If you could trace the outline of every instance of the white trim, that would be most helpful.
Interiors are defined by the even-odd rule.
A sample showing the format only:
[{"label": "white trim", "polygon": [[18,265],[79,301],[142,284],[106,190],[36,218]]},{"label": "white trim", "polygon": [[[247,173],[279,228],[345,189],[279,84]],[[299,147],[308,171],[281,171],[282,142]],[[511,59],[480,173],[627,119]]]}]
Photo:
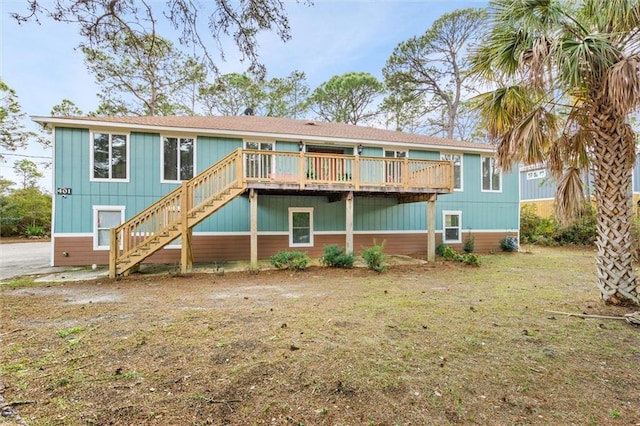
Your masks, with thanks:
[{"label": "white trim", "polygon": [[81,233],[56,233],[51,235],[52,239],[55,238],[68,238],[85,237],[89,237],[93,238],[94,234],[95,233],[88,233],[85,232]]},{"label": "white trim", "polygon": [[[443,243],[448,244],[446,243],[451,243],[456,244],[462,242],[462,235],[463,231],[462,224],[462,210],[442,210],[442,225]],[[447,228],[446,223],[446,216],[458,216],[458,227],[447,227],[451,229],[458,228],[458,238],[455,240],[447,240],[446,237],[446,232],[445,232]]]},{"label": "white trim", "polygon": [[253,138],[275,139],[279,141],[294,142],[304,140],[306,144],[313,144],[315,140],[320,143],[330,143],[355,145],[362,144],[369,147],[404,147],[409,150],[413,147],[419,147],[423,149],[438,151],[444,149],[451,151],[470,153],[485,153],[492,154],[496,151],[493,146],[489,145],[485,148],[415,142],[395,142],[358,138],[334,137],[315,135],[288,133],[272,133],[256,131],[216,129],[195,127],[159,126],[155,125],[109,122],[95,120],[72,119],[61,117],[30,116],[32,121],[42,124],[58,124],[64,127],[97,128],[103,127],[138,131],[149,133],[196,133],[202,136],[211,136],[243,138],[249,135]]},{"label": "white trim", "polygon": [[100,211],[105,211],[120,212],[121,217],[120,219],[120,223],[123,223],[125,219],[125,212],[126,206],[120,205],[92,205],[93,215],[93,249],[96,251],[103,251],[111,249],[109,246],[99,246],[98,243],[98,225],[97,227],[98,213]]},{"label": "white trim", "polygon": [[[454,192],[463,192],[464,190],[464,154],[462,153],[458,153],[446,151],[441,151],[440,154],[440,159],[443,160],[443,156],[448,155],[455,156],[459,156],[460,158],[460,188],[455,188],[455,185],[454,188]],[[454,174],[454,181],[455,179],[455,172]]]},{"label": "white trim", "polygon": [[51,171],[52,169],[51,182],[52,193],[51,200],[52,198],[51,222],[50,231],[51,239],[50,266],[54,266],[55,245],[54,240],[55,223],[56,201],[57,196],[56,192],[56,178],[55,174],[56,168],[56,155],[55,132],[51,132],[50,136],[51,142],[52,152]]},{"label": "white trim", "polygon": [[[307,207],[289,207],[288,210],[289,241],[289,247],[313,247],[314,243],[313,216],[313,208]],[[309,213],[309,243],[294,243],[293,238],[293,217],[292,217],[294,213]]]},{"label": "white trim", "polygon": [[160,134],[160,183],[180,184],[184,181],[181,180],[179,175],[180,171],[180,157],[177,153],[177,169],[178,180],[169,180],[165,179],[164,174],[164,138],[176,138],[178,143],[178,153],[180,150],[180,139],[193,139],[193,172],[191,177],[195,177],[198,173],[196,169],[197,161],[196,155],[197,151],[197,138],[195,135],[189,136],[185,135],[165,134]]},{"label": "white trim", "polygon": [[[131,182],[130,181],[131,151],[131,133],[121,133],[103,130],[93,129],[89,131],[89,153],[90,157],[89,166],[89,181],[92,182],[127,183]],[[109,137],[109,160],[111,160],[112,138],[113,134],[126,137],[126,179],[112,178],[94,178],[94,136],[96,133],[107,134]],[[111,174],[111,167],[109,170],[109,174]]]},{"label": "white trim", "polygon": [[548,198],[527,199],[522,199],[521,198],[520,203],[525,202],[529,202],[548,201],[553,201],[556,199],[553,197],[550,197]]}]

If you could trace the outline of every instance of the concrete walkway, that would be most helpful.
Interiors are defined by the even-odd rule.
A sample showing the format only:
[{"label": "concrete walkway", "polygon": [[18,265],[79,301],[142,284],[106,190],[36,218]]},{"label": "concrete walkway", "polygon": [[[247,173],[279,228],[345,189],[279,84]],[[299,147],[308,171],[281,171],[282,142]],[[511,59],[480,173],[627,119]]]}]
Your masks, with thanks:
[{"label": "concrete walkway", "polygon": [[47,281],[76,280],[92,279],[109,274],[104,270],[98,270],[94,271],[89,268],[55,267],[50,267],[51,259],[51,242],[17,242],[15,243],[4,243],[0,244],[0,281],[6,281],[14,277],[27,276],[47,276],[41,280]]}]

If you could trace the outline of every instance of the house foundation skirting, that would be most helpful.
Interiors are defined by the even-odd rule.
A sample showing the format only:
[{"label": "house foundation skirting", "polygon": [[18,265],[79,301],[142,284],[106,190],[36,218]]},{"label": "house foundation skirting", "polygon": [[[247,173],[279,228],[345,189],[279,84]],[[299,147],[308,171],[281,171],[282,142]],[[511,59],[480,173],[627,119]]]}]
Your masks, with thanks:
[{"label": "house foundation skirting", "polygon": [[[193,263],[205,263],[235,260],[250,260],[250,235],[199,235],[195,233],[192,238]],[[109,250],[93,251],[93,237],[77,236],[54,237],[52,242],[54,266],[85,266],[93,264],[108,265]],[[427,235],[425,231],[413,233],[368,233],[358,232],[353,235],[353,249],[358,256],[363,249],[373,245],[374,241],[378,244],[385,244],[384,253],[391,254],[413,255],[418,254],[427,255]],[[288,235],[258,235],[258,259],[267,259],[278,251],[285,250],[306,252],[311,257],[322,257],[324,244],[336,244],[345,248],[345,232],[333,234],[314,234],[314,247],[289,247]],[[514,236],[515,233],[483,231],[473,233],[475,253],[487,253],[500,251],[499,242],[506,235]],[[181,259],[181,251],[178,245],[176,248],[164,248],[147,259],[144,263],[179,263]],[[435,234],[436,246],[442,241],[441,231]],[[447,244],[455,249],[462,250],[463,243],[458,244]],[[466,232],[463,232],[463,239],[467,238]]]}]

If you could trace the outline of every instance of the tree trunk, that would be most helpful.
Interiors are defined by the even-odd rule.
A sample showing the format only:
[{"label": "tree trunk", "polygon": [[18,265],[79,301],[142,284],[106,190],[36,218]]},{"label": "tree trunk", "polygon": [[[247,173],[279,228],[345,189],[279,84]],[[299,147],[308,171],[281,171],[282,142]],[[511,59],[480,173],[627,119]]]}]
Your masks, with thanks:
[{"label": "tree trunk", "polygon": [[640,304],[637,284],[632,262],[632,219],[633,215],[632,194],[632,172],[635,160],[635,141],[628,141],[630,132],[625,132],[625,122],[611,114],[611,110],[605,112],[602,107],[595,116],[594,166],[594,185],[597,207],[597,231],[596,282],[605,303],[618,304]]}]

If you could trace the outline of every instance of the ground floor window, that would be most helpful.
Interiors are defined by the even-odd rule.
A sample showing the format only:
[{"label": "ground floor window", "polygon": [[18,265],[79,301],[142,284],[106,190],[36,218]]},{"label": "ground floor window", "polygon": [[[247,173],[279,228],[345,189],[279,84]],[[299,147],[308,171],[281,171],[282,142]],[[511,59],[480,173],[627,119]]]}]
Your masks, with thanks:
[{"label": "ground floor window", "polygon": [[108,250],[110,247],[110,229],[119,226],[124,220],[125,210],[125,206],[93,206],[94,232],[94,250]]},{"label": "ground floor window", "polygon": [[306,247],[313,246],[313,208],[289,208],[289,245],[292,247]]},{"label": "ground floor window", "polygon": [[461,211],[443,211],[443,243],[461,243]]}]

